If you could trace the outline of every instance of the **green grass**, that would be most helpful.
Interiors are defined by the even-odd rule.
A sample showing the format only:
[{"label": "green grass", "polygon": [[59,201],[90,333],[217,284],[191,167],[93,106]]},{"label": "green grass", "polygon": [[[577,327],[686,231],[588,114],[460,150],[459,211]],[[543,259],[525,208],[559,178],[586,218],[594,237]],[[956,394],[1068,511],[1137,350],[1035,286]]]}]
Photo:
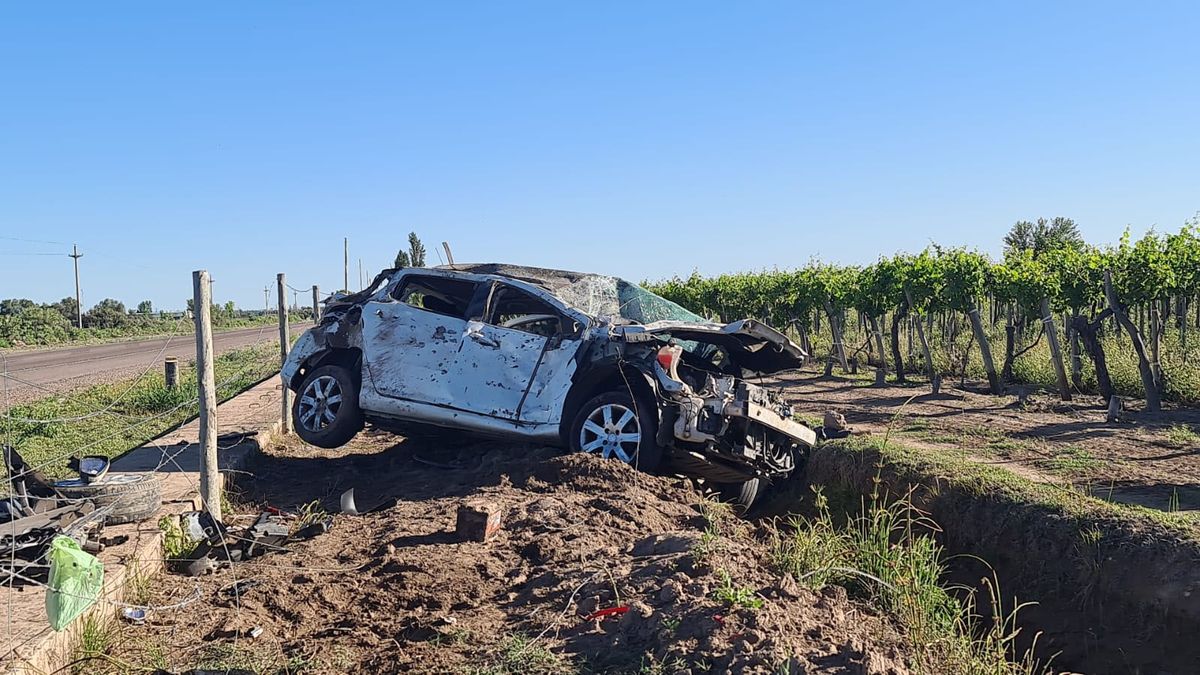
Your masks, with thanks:
[{"label": "green grass", "polygon": [[1087,451],[1076,446],[1067,446],[1056,450],[1054,455],[1036,462],[1038,466],[1058,473],[1071,474],[1081,474],[1086,473],[1101,466],[1102,462]]},{"label": "green grass", "polygon": [[937,525],[905,499],[886,504],[875,495],[864,501],[858,514],[835,514],[847,516],[845,524],[838,526],[821,491],[817,490],[815,517],[792,519],[789,526],[775,533],[771,557],[777,569],[815,590],[835,583],[893,617],[913,644],[917,672],[943,672],[985,674],[1039,673],[1045,670],[1033,662],[1030,653],[1018,653],[1011,642],[1017,631],[1015,607],[1005,613],[995,583],[987,585],[992,616],[981,616],[974,592],[953,594],[944,582],[947,569],[945,553],[934,537]]},{"label": "green grass", "polygon": [[759,597],[753,589],[748,587],[735,585],[731,576],[728,571],[722,569],[717,572],[721,579],[720,583],[713,593],[714,598],[731,606],[747,609],[761,609],[764,604],[763,598]]},{"label": "green grass", "polygon": [[578,672],[578,668],[566,657],[554,653],[542,644],[535,641],[522,634],[517,633],[509,636],[502,643],[499,651],[492,663],[480,668],[469,669],[465,672],[475,675],[557,675]]},{"label": "green grass", "polygon": [[[61,395],[50,396],[11,408],[0,429],[0,439],[13,445],[32,466],[44,466],[44,471],[53,476],[65,475],[67,458],[79,454],[115,456],[141,445],[198,414],[196,376],[193,363],[180,367],[179,386],[174,390],[166,388],[160,363],[154,364],[144,376],[90,386]],[[223,353],[214,362],[219,401],[228,399],[278,370],[278,347],[270,343]]]},{"label": "green grass", "polygon": [[158,522],[158,527],[163,533],[163,557],[168,561],[179,560],[184,558],[194,551],[199,542],[192,539],[182,527],[178,516],[168,515],[160,518]]},{"label": "green grass", "polygon": [[1184,424],[1176,424],[1167,429],[1166,436],[1166,440],[1165,444],[1174,448],[1193,448],[1200,447],[1200,434],[1192,426]]},{"label": "green grass", "polygon": [[72,655],[72,673],[94,673],[95,661],[104,661],[112,648],[116,632],[112,621],[98,612],[91,612],[82,618],[82,623]]}]

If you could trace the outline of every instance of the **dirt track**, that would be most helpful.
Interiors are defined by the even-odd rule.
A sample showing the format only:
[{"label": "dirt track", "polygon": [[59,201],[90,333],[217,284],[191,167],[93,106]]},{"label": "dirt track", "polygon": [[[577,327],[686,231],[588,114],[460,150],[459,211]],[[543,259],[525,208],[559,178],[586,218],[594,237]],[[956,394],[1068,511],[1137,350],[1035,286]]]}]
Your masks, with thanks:
[{"label": "dirt track", "polygon": [[985,463],[996,464],[1028,478],[1045,482],[1069,482],[1092,492],[1097,497],[1159,509],[1200,513],[1200,446],[1194,440],[1176,441],[1167,436],[1170,427],[1185,425],[1200,431],[1200,410],[1177,407],[1153,414],[1140,411],[1140,402],[1134,401],[1120,423],[1106,423],[1106,410],[1097,397],[1078,395],[1073,402],[1063,403],[1053,393],[1033,392],[1022,407],[1016,395],[993,396],[983,391],[983,385],[944,386],[941,394],[932,396],[926,384],[875,386],[866,380],[815,377],[813,373],[804,373],[777,380],[799,413],[819,418],[825,410],[840,410],[856,430],[881,434],[890,431],[893,439],[912,445],[964,449]]},{"label": "dirt track", "polygon": [[[7,373],[7,396],[0,396],[0,408],[19,403],[53,393],[68,391],[74,388],[139,374],[148,368],[162,369],[161,360],[167,356],[175,356],[185,363],[195,359],[195,339],[189,333],[174,336],[47,350],[4,352],[0,370]],[[278,339],[278,331],[273,325],[214,333],[214,351],[218,354],[229,350]]]}]

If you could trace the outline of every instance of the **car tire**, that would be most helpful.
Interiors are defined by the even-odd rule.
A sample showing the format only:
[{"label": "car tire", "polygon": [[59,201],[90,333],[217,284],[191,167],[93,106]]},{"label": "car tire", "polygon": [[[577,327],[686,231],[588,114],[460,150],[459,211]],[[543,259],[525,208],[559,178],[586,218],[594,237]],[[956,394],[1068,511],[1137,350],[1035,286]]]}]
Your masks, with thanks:
[{"label": "car tire", "polygon": [[723,499],[740,507],[743,511],[749,509],[757,500],[764,486],[761,478],[752,478],[746,481],[730,483],[721,483],[717,484],[718,491]]},{"label": "car tire", "polygon": [[[656,442],[657,426],[657,410],[640,398],[621,391],[610,391],[598,395],[585,402],[577,411],[570,428],[568,440],[570,449],[574,452],[585,452],[621,461],[643,471],[651,472],[657,469],[662,462],[663,452]],[[620,439],[637,433],[636,445],[630,438]],[[626,419],[626,412],[633,412],[632,419]]]},{"label": "car tire", "polygon": [[72,479],[55,482],[54,489],[61,498],[71,501],[91,500],[97,508],[112,507],[105,517],[105,523],[111,525],[140,522],[152,517],[160,510],[162,503],[161,483],[154,474],[107,474],[96,482],[86,482],[82,479]]},{"label": "car tire", "polygon": [[363,414],[359,404],[358,382],[347,369],[338,365],[325,365],[314,370],[306,376],[295,396],[292,408],[293,426],[300,438],[309,444],[328,449],[340,447],[350,441],[364,426]]}]

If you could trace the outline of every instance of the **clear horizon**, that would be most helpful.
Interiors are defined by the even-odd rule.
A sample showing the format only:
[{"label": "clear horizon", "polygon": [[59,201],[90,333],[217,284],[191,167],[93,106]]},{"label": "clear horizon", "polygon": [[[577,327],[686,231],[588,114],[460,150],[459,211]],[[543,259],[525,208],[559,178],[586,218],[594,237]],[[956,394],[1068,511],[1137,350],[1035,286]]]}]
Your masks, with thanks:
[{"label": "clear horizon", "polygon": [[1194,121],[1200,60],[1193,47],[1200,9],[1190,4],[1028,3],[983,8],[956,4],[821,6],[695,4],[564,6],[548,3],[448,6],[282,4],[174,6],[140,3],[101,7],[79,3],[70,10],[11,5],[0,10],[0,85],[0,296],[52,302],[75,293],[69,246],[78,242],[85,309],[106,298],[179,310],[190,295],[192,269],[208,268],[214,278],[214,300],[255,310],[279,271],[296,287],[341,287],[343,237],[350,238],[351,286],[389,265],[411,230],[422,236],[432,265],[447,239],[459,261],[499,261],[615,274],[633,280],[799,266],[812,258],[855,265],[934,242],[999,254],[1003,235],[1017,219],[1073,217],[1090,243],[1115,244],[1124,229],[1174,231],[1200,210],[1200,138]]}]

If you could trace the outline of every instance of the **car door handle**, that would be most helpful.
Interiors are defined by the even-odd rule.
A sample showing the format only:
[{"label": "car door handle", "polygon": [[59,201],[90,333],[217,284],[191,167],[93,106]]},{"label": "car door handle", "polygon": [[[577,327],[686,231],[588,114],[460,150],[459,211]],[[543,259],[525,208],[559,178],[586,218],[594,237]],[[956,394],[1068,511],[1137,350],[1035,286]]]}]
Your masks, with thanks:
[{"label": "car door handle", "polygon": [[382,309],[379,309],[375,310],[375,315],[380,318],[383,318],[384,314],[383,310]]},{"label": "car door handle", "polygon": [[489,347],[498,347],[501,345],[498,341],[488,337],[482,333],[477,331],[472,331],[467,333],[468,336],[476,342]]}]

